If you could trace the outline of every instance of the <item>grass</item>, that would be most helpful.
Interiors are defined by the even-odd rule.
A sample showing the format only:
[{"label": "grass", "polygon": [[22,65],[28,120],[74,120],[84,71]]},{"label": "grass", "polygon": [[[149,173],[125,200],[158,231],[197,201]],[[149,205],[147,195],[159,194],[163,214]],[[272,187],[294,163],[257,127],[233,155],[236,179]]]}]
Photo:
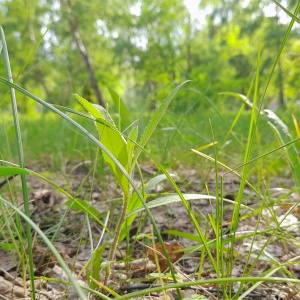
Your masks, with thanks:
[{"label": "grass", "polygon": [[[27,128],[24,137],[24,147],[25,157],[30,161],[42,161],[44,157],[54,157],[60,152],[60,157],[52,168],[52,173],[61,170],[60,164],[65,161],[76,162],[83,160],[94,160],[96,155],[96,149],[89,140],[77,131],[79,130],[72,130],[65,122],[47,113],[43,118],[38,118],[34,120],[30,120],[25,116],[20,117],[21,128]],[[197,119],[196,115],[190,117],[189,122],[185,121],[181,122],[180,127],[176,132],[177,137],[174,137],[172,143],[167,143],[164,145],[158,141],[166,141],[171,136],[168,131],[162,129],[170,126],[174,120],[172,114],[166,116],[153,138],[153,144],[147,148],[151,156],[158,156],[163,153],[166,148],[169,156],[164,156],[161,160],[168,166],[177,161],[175,154],[179,157],[189,153],[188,149],[193,148],[193,142],[189,145],[181,139],[185,133],[190,136],[197,135],[197,126],[202,126],[197,124]],[[218,274],[227,271],[219,279],[212,282],[217,283],[223,283],[223,295],[228,299],[235,296],[227,294],[230,275],[230,271],[236,262],[229,257],[234,257],[234,253],[227,254],[226,245],[231,241],[232,245],[238,245],[243,239],[232,237],[223,241],[224,244],[219,244],[220,237],[210,240],[207,236],[197,237],[198,236],[190,237],[186,232],[173,232],[173,234],[198,241],[200,246],[197,250],[201,249],[202,253],[209,253],[210,259],[214,269],[214,273]],[[253,174],[257,173],[257,180],[254,191],[259,195],[265,193],[261,188],[261,184],[265,182],[266,178],[271,175],[276,176],[288,168],[280,155],[278,159],[278,151],[264,157],[262,164],[255,160],[249,171],[239,177],[250,180]],[[232,152],[237,147],[241,150],[246,148],[246,141],[245,136],[250,127],[246,125],[252,115],[247,111],[242,116],[238,123],[244,126],[238,126],[232,144],[222,149],[222,145],[217,146],[217,156],[219,160],[228,162],[228,165],[237,166],[241,164],[241,153],[236,151],[233,157]],[[259,132],[266,137],[258,139],[260,149],[254,148],[251,152],[252,156],[256,157],[261,153],[265,153],[272,150],[279,145],[272,132],[265,121]],[[221,126],[216,120],[219,116],[212,116],[208,114],[207,118],[203,117],[203,128],[207,127],[209,118],[213,127],[213,132],[217,132],[213,139],[222,141],[222,137],[226,136],[228,129],[231,125],[234,116],[232,112],[222,116],[224,117],[226,126]],[[265,200],[261,199],[261,202],[256,210],[256,214],[259,220],[264,217],[264,209],[268,209],[272,211],[272,219],[267,222],[276,222],[276,230],[272,231],[270,236],[288,242],[285,234],[280,233],[281,229],[272,206]],[[222,224],[222,208],[218,215],[214,215],[211,219],[207,219],[207,226],[213,228],[216,236]],[[287,270],[284,264],[277,261],[273,261],[276,265],[275,269],[271,268],[269,274],[267,271],[264,278],[265,282],[274,280],[274,278],[269,279],[269,275],[275,270]],[[251,234],[246,236],[252,238],[252,248],[256,240],[259,240],[261,235],[267,232],[260,232],[259,227],[260,221],[257,221],[257,229]],[[178,162],[181,163],[188,163],[195,168],[201,168],[195,161],[195,156],[190,155]],[[251,277],[251,268],[249,264],[249,270],[245,267],[245,275],[239,280],[246,283],[252,278],[251,283],[259,279]],[[92,123],[86,120],[81,120],[82,125],[95,135],[97,135]],[[183,196],[175,183],[170,176],[169,178],[178,194],[182,196],[184,200],[188,198],[188,194]],[[197,220],[193,217],[193,213],[189,209],[187,201],[185,207],[189,212],[195,227],[199,226]],[[83,208],[78,208],[87,214],[95,221],[95,215]],[[210,248],[214,248],[218,251],[219,259],[215,258],[211,252]],[[11,205],[2,198],[2,203],[11,208],[17,211],[17,208]],[[31,224],[47,243],[49,242],[32,222]],[[265,248],[263,247],[258,256],[257,262],[265,253]],[[94,261],[98,260],[99,251],[96,251],[93,257]],[[195,144],[200,146],[209,142],[208,139]],[[227,261],[231,261],[231,265],[222,265],[225,257]],[[164,171],[167,178],[168,174],[163,165],[160,165],[160,170]],[[215,201],[219,201],[220,208],[224,207],[222,198]],[[147,290],[142,292],[132,294],[131,296],[144,294],[148,292]],[[91,272],[95,274],[100,272],[99,267]],[[151,290],[163,290],[166,286],[159,287]],[[212,155],[212,148],[207,148],[207,153]],[[215,167],[212,161],[211,166],[207,165],[208,170]],[[274,241],[270,238],[266,245],[266,247]],[[284,197],[275,202],[285,201]],[[271,167],[267,168],[270,162],[274,163]],[[292,242],[298,245],[297,241],[293,238]],[[11,151],[9,151],[10,156],[16,155]],[[24,218],[29,222],[29,219],[23,215],[20,215]],[[7,138],[13,143],[12,136]],[[226,170],[225,166],[217,169]],[[238,232],[237,228],[230,234]],[[199,157],[199,164],[203,159]],[[104,167],[100,171],[103,175]],[[258,250],[253,248],[253,253]],[[70,153],[70,149],[76,150]],[[245,217],[249,219],[251,214]],[[70,194],[68,198],[73,199]],[[9,223],[7,219],[4,224]],[[202,285],[207,281],[203,280]],[[155,161],[159,165],[160,161]],[[210,242],[214,242],[212,247]],[[9,123],[6,119],[5,124]],[[198,276],[201,277],[201,271]],[[177,286],[181,287],[182,283]],[[221,180],[218,176],[217,180]],[[236,211],[240,212],[240,208]],[[195,247],[192,251],[196,251]],[[174,199],[169,204],[173,203]],[[283,280],[283,278],[277,280]]]},{"label": "grass", "polygon": [[[259,58],[258,54],[257,75],[247,97],[253,100],[252,110],[245,110],[245,103],[236,95],[231,94],[232,99],[240,102],[241,112],[225,111],[223,104],[219,110],[212,108],[179,114],[167,113],[167,109],[179,89],[184,87],[178,86],[163,102],[151,118],[139,112],[140,128],[133,126],[123,134],[118,121],[116,126],[105,109],[97,108],[77,95],[77,100],[92,117],[92,121],[79,116],[78,112],[69,110],[66,114],[27,91],[9,81],[0,78],[1,83],[10,87],[14,122],[8,114],[2,113],[0,138],[7,142],[0,145],[2,163],[0,175],[4,176],[22,174],[22,196],[18,195],[13,184],[9,183],[7,192],[0,196],[1,210],[5,212],[1,218],[2,238],[2,248],[14,249],[16,257],[21,261],[24,282],[30,274],[31,286],[30,298],[35,299],[35,274],[33,258],[33,231],[37,235],[36,242],[46,244],[68,276],[65,286],[73,285],[80,299],[88,299],[86,291],[102,299],[127,299],[173,288],[177,289],[178,298],[182,299],[182,287],[212,284],[218,288],[218,297],[226,299],[242,299],[265,283],[288,283],[297,294],[300,281],[292,267],[300,263],[297,254],[282,261],[269,250],[276,246],[287,250],[292,247],[300,251],[300,244],[292,229],[295,224],[287,222],[296,212],[300,200],[290,201],[291,193],[300,194],[300,182],[297,122],[299,115],[293,120],[286,111],[281,114],[287,124],[286,128],[278,116],[261,111],[259,76]],[[172,284],[166,284],[161,276],[157,276],[160,280],[160,286],[146,288],[141,291],[120,295],[113,285],[117,280],[112,273],[118,252],[127,266],[126,273],[130,281],[129,267],[130,255],[138,241],[154,251],[159,274],[160,265],[159,260],[163,258],[168,265]],[[193,246],[183,249],[185,258],[193,254],[199,255],[199,265],[191,281],[179,282],[171,257],[153,214],[155,207],[162,209],[180,202],[194,232],[169,230],[168,234],[192,242]],[[64,212],[53,226],[50,237],[46,235],[33,220],[30,212],[26,181],[28,173],[43,180],[68,199]],[[78,234],[82,244],[89,244],[91,256],[81,272],[86,272],[86,287],[79,284],[72,271],[53,244],[74,210],[82,215],[83,229]],[[44,177],[42,173],[25,167],[26,162],[49,160],[50,157],[54,162],[52,172],[67,170],[61,166],[88,160],[92,165],[76,190],[68,190],[55,181]],[[203,173],[213,172],[216,185],[212,192],[207,185],[206,194],[190,192],[184,193],[167,168],[176,168],[180,164],[199,169]],[[103,200],[108,207],[105,211],[97,211],[92,202],[92,194],[98,178],[102,179],[107,172],[105,165],[109,167],[111,175],[107,181],[102,183],[103,187],[114,182],[121,199],[110,198]],[[15,102],[14,89],[48,108],[49,112],[35,118],[18,114]],[[276,196],[270,195],[274,177],[279,177],[284,174],[295,179],[293,184]],[[234,199],[227,199],[224,190],[224,182],[228,176],[235,176],[239,182],[239,187]],[[208,215],[194,210],[191,200],[209,199],[209,206],[213,209]],[[147,178],[143,177],[139,163],[155,163],[160,174]],[[146,212],[143,217],[151,221],[152,233],[143,235],[143,218],[137,218],[139,212]],[[159,195],[153,194],[151,187],[168,182],[169,191]],[[135,237],[129,237],[129,231],[135,220],[139,224]],[[102,230],[98,242],[92,224],[97,224]],[[241,276],[234,276],[233,272],[237,264],[242,263]],[[81,199],[80,193],[88,182],[89,195]],[[254,275],[262,262],[266,262],[266,268],[259,274]],[[245,230],[242,224],[247,221],[252,224],[251,230]],[[123,241],[126,251],[125,255],[119,250]],[[249,198],[245,199],[245,189],[252,191]],[[160,245],[162,251],[156,251],[155,238]],[[24,213],[19,206],[20,196],[24,204]],[[121,103],[118,96],[114,94],[116,104]],[[56,280],[45,275],[43,279],[50,281]],[[113,213],[117,205],[119,212],[117,216]],[[240,283],[236,290],[232,287],[234,283]],[[110,249],[103,260],[107,245]],[[225,222],[228,228],[226,233],[223,229]],[[206,279],[207,272],[214,279]],[[283,212],[279,219],[278,214],[279,208]],[[225,101],[229,95],[221,94]],[[146,202],[151,196],[157,199]],[[138,119],[132,112],[131,119]],[[275,60],[273,71],[278,60],[279,55]],[[252,196],[257,201],[251,204]],[[242,247],[247,247],[248,251],[242,251]],[[22,228],[23,220],[27,228]],[[48,161],[46,167],[52,168]],[[10,69],[7,58],[8,74]]]},{"label": "grass", "polygon": [[[179,116],[172,113],[167,113],[152,138],[147,148],[151,153],[157,157],[162,164],[169,166],[177,162],[186,164],[190,166],[194,166],[194,157],[190,149],[196,149],[208,144],[212,141],[210,130],[209,119],[214,126],[215,138],[218,143],[218,154],[224,161],[228,161],[230,165],[239,165],[242,161],[242,151],[245,147],[251,112],[244,111],[231,136],[224,142],[224,138],[228,132],[235,117],[236,112],[225,111],[222,115],[223,121],[219,122],[219,117],[207,108],[205,112],[197,112]],[[25,156],[28,161],[41,161],[48,156],[55,163],[49,168],[60,170],[59,164],[74,163],[95,158],[96,150],[86,137],[53,114],[47,113],[33,117],[22,114],[19,115]],[[13,121],[11,115],[2,111],[0,122],[1,128],[5,128],[0,134],[1,141],[9,141],[0,145],[0,149],[3,157],[10,157],[14,161],[17,154],[14,139]],[[259,143],[253,151],[253,157],[258,156],[261,151],[266,152],[271,150],[278,146],[279,142],[275,139],[272,131],[266,122],[260,122],[259,129]],[[291,116],[293,110],[285,110],[277,113],[286,123],[295,138],[296,134]],[[287,169],[281,159],[271,168],[274,174],[282,175]],[[91,121],[79,118],[74,119],[95,135],[96,131]],[[211,146],[204,152],[208,155],[213,153]],[[270,161],[277,157],[277,153],[268,157]],[[300,113],[295,112],[296,119],[300,120]]]}]

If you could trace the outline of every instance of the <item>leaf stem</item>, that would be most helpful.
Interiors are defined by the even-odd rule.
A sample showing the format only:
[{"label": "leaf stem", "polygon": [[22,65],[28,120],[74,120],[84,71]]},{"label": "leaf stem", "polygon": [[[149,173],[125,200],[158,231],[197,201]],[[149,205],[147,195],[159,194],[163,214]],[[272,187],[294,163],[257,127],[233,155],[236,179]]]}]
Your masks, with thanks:
[{"label": "leaf stem", "polygon": [[111,274],[111,269],[115,259],[116,251],[118,246],[123,224],[125,222],[130,198],[130,190],[129,181],[128,184],[127,188],[123,189],[123,202],[121,208],[121,214],[119,218],[118,222],[116,226],[116,229],[110,250],[108,256],[108,263],[109,263],[106,269],[106,272],[104,282],[104,284],[106,287]]}]

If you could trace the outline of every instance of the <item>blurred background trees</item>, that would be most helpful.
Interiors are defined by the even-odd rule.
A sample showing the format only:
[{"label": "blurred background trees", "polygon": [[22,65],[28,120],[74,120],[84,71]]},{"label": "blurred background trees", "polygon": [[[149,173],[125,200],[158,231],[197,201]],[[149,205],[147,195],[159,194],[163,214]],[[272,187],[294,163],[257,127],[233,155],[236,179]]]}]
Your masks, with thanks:
[{"label": "blurred background trees", "polygon": [[[76,102],[72,94],[77,93],[91,101],[104,105],[112,103],[108,87],[120,94],[129,107],[154,109],[160,101],[179,83],[187,79],[194,80],[189,86],[201,93],[194,93],[186,89],[180,93],[180,97],[171,108],[177,112],[183,112],[189,107],[195,106],[204,107],[208,105],[205,96],[215,102],[219,101],[218,92],[229,91],[246,94],[255,73],[258,47],[262,46],[261,85],[265,86],[278,50],[286,32],[290,18],[270,0],[228,0],[200,1],[198,12],[192,11],[188,3],[194,1],[174,0],[113,0],[109,1],[49,0],[0,0],[0,21],[5,31],[15,82],[49,102],[72,107]],[[293,29],[291,36],[277,66],[265,99],[265,105],[281,106],[295,103],[300,98],[299,85],[300,31],[298,23]],[[28,112],[37,110],[36,104],[27,100],[21,102],[21,109]],[[298,1],[283,1],[281,4],[293,12]],[[6,87],[0,85],[1,103],[5,102]],[[0,76],[5,77],[4,63],[0,60]],[[229,110],[232,104],[227,104]]]}]

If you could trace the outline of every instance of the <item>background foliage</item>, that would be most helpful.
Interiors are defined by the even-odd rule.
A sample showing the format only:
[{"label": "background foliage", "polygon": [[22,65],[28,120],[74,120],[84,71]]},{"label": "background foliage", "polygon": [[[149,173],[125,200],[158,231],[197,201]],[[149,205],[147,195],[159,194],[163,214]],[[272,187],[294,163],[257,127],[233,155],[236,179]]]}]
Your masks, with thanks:
[{"label": "background foliage", "polygon": [[[168,113],[156,131],[152,144],[148,146],[149,151],[160,156],[162,162],[173,162],[171,147],[179,157],[192,148],[211,143],[212,134],[208,119],[214,124],[215,139],[219,141],[219,150],[238,157],[236,150],[244,144],[247,122],[240,121],[234,129],[235,139],[221,141],[229,130],[241,102],[231,95],[218,94],[222,92],[232,92],[247,95],[255,75],[258,50],[261,46],[259,103],[265,108],[279,109],[279,115],[293,129],[291,112],[297,114],[299,103],[299,74],[300,36],[299,24],[295,23],[264,97],[264,93],[275,59],[288,27],[291,18],[272,1],[242,0],[199,1],[198,12],[192,11],[187,4],[196,1],[172,0],[153,1],[121,0],[104,1],[54,0],[48,1],[0,0],[0,19],[6,35],[15,82],[48,102],[73,108],[78,104],[73,94],[77,93],[92,102],[107,105],[111,114],[117,122],[118,112],[116,91],[130,110],[130,122],[139,119],[139,126],[143,127],[160,103],[177,85],[186,80],[193,80],[181,89],[169,109]],[[70,135],[70,129],[59,130],[61,123],[46,113],[46,109],[20,94],[18,98],[18,106],[23,115],[20,120],[27,126],[23,136],[28,138],[30,150],[26,157],[35,157],[35,152],[41,149],[48,154],[58,151],[68,152],[70,148],[77,148],[79,157],[84,157],[90,147],[79,142],[78,136]],[[9,102],[6,85],[0,85],[0,108],[2,112],[9,111]],[[282,1],[282,5],[293,12],[298,1]],[[5,77],[4,61],[0,59],[0,77]],[[269,131],[264,132],[262,138],[267,144]],[[3,115],[0,122],[6,124],[7,115]],[[52,140],[65,142],[58,146]],[[241,120],[248,119],[247,110]],[[0,139],[8,138],[0,133]],[[129,125],[122,124],[123,130]],[[13,154],[14,147],[8,151]]]},{"label": "background foliage", "polygon": [[[130,107],[154,108],[160,100],[166,96],[175,85],[187,79],[193,80],[193,86],[214,101],[222,101],[216,94],[222,91],[231,91],[246,94],[255,71],[255,63],[259,44],[263,47],[262,56],[261,80],[268,78],[275,53],[279,48],[290,20],[288,16],[271,1],[265,0],[235,1],[231,0],[213,1],[201,1],[197,20],[188,10],[184,0],[140,1],[135,0],[93,1],[62,0],[58,1],[37,1],[15,0],[1,0],[0,5],[1,24],[5,30],[15,77],[20,85],[38,95],[49,102],[69,106],[76,102],[72,94],[77,93],[94,102],[98,101],[93,88],[89,70],[82,55],[80,48],[84,48],[96,78],[99,89],[105,102],[112,103],[107,86],[118,91]],[[270,103],[274,106],[295,102],[299,97],[299,70],[296,63],[299,59],[299,26],[296,26],[277,67],[276,72],[266,97],[265,106]],[[186,90],[172,108],[180,113],[188,106],[194,105],[204,107],[209,104],[199,95]],[[37,110],[36,104],[24,100],[21,107],[24,111]],[[288,7],[292,12],[297,1],[289,1]],[[3,61],[1,61],[0,75],[4,77]],[[234,108],[234,101],[229,101],[228,110]],[[6,92],[5,87],[1,86],[1,95]]]}]

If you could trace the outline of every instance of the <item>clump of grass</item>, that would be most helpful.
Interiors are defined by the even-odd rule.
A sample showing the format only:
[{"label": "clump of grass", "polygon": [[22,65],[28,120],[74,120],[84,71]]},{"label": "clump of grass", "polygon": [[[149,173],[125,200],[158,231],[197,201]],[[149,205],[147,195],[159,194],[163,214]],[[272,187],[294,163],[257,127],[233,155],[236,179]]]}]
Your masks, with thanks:
[{"label": "clump of grass", "polygon": [[[103,292],[109,293],[118,299],[128,299],[145,295],[149,293],[176,288],[180,300],[182,297],[179,289],[197,285],[213,284],[221,288],[218,292],[224,299],[243,299],[263,283],[285,282],[298,286],[300,282],[288,267],[298,262],[298,258],[294,257],[283,262],[270,253],[268,247],[279,243],[288,248],[289,244],[300,249],[299,241],[286,229],[288,217],[292,214],[299,202],[293,203],[283,215],[277,216],[276,207],[285,202],[294,191],[300,194],[300,173],[299,154],[295,145],[299,138],[292,139],[289,129],[278,116],[268,110],[262,111],[262,102],[259,104],[259,54],[255,78],[247,96],[226,93],[243,101],[240,109],[226,133],[220,137],[215,135],[216,129],[213,121],[207,124],[211,129],[211,136],[205,143],[206,148],[214,149],[213,156],[207,155],[197,150],[192,150],[194,155],[200,156],[213,164],[215,174],[216,188],[213,195],[208,194],[183,193],[164,165],[153,154],[145,148],[161,121],[173,98],[184,83],[178,86],[163,102],[148,124],[142,135],[138,139],[138,127],[128,123],[129,114],[119,97],[111,90],[115,103],[119,105],[119,114],[124,117],[129,128],[123,133],[120,122],[116,125],[107,111],[103,108],[92,104],[78,95],[75,97],[90,115],[87,115],[65,108],[70,113],[92,120],[98,132],[89,127],[87,129],[65,113],[8,80],[0,78],[0,82],[10,87],[18,150],[19,162],[17,166],[5,161],[6,166],[0,168],[0,175],[7,176],[20,174],[22,179],[22,187],[25,212],[18,208],[17,203],[12,203],[0,196],[1,210],[6,212],[2,225],[8,232],[7,240],[11,241],[14,249],[22,249],[18,253],[20,258],[28,248],[28,260],[31,283],[31,297],[35,300],[34,273],[31,233],[32,229],[38,234],[55,256],[68,276],[69,282],[73,285],[81,300],[88,298],[53,244],[69,210],[76,209],[85,214],[91,245],[93,245],[93,234],[89,223],[92,218],[104,229],[97,247],[91,248],[91,257],[86,267],[89,286],[83,288],[103,299],[110,299]],[[98,213],[89,202],[70,194],[42,175],[25,168],[21,134],[14,90],[17,90],[45,107],[76,128],[79,141],[83,137],[96,146],[95,163],[99,158],[99,150],[103,152],[103,157],[122,193],[119,216],[112,231],[107,227],[109,214],[101,221]],[[161,279],[161,286],[146,289],[120,296],[108,286],[118,247],[122,241],[126,239],[128,251],[130,242],[128,231],[138,214],[145,210],[167,261],[173,283],[165,284]],[[169,234],[193,241],[196,245],[190,249],[185,249],[186,255],[201,250],[196,279],[186,282],[178,282],[170,257],[151,211],[152,208],[170,205],[176,202],[182,203],[195,230],[195,234],[181,231],[168,231]],[[28,174],[41,178],[53,186],[68,198],[68,208],[58,224],[51,241],[45,234],[31,219],[28,200],[26,178]],[[244,148],[242,163],[232,168],[221,160],[227,157],[222,154],[222,148],[217,148],[217,142],[224,146],[229,137],[238,142],[234,129],[242,115],[245,104],[252,107],[249,117],[248,136],[245,142],[240,143]],[[295,187],[274,198],[269,194],[268,177],[269,167],[264,164],[264,160],[275,153],[278,157],[284,156],[295,183]],[[142,153],[157,165],[162,174],[145,183],[139,168],[138,160]],[[206,231],[190,205],[190,200],[208,199],[215,210],[211,215],[205,216]],[[265,125],[269,125],[280,145],[263,152],[259,148],[262,138],[259,133],[261,118]],[[161,196],[147,204],[146,199],[151,186],[167,179],[175,192],[165,196]],[[229,173],[239,178],[239,190],[234,200],[225,199],[223,181]],[[245,202],[244,194],[247,185],[258,200],[254,208]],[[228,232],[223,232],[225,204],[230,205],[231,215]],[[253,271],[262,260],[269,262],[269,267],[258,276],[254,276]],[[169,150],[175,138],[171,136],[161,153],[163,163],[167,160]],[[234,264],[244,260],[243,272],[240,277],[233,277]],[[254,219],[254,228],[250,231],[240,230],[241,221]],[[9,79],[11,75],[3,30],[1,35]],[[205,263],[209,265],[211,274],[217,278],[204,280]],[[133,179],[136,169],[140,175],[141,186],[139,189]],[[239,246],[248,247],[248,252],[241,257],[237,257]],[[103,253],[109,244],[110,250],[106,261],[102,260]],[[26,229],[24,233],[20,217],[26,221]],[[294,17],[287,32],[283,47],[289,35]],[[298,124],[294,118],[295,130],[299,134]],[[273,71],[282,50],[281,48],[274,64]],[[212,228],[213,238],[206,233]],[[103,234],[108,234],[108,239],[104,241]],[[180,129],[181,121],[174,125]],[[24,259],[22,268],[26,269],[26,264]],[[253,173],[257,182],[253,182]],[[100,279],[104,272],[104,280]],[[253,103],[249,100],[252,95]],[[236,282],[239,286],[234,289]],[[92,168],[91,173],[96,171]]]}]

